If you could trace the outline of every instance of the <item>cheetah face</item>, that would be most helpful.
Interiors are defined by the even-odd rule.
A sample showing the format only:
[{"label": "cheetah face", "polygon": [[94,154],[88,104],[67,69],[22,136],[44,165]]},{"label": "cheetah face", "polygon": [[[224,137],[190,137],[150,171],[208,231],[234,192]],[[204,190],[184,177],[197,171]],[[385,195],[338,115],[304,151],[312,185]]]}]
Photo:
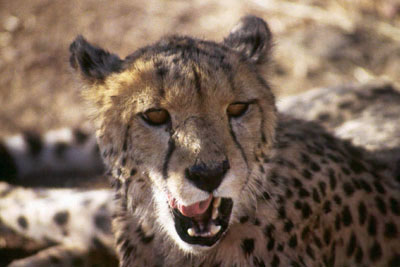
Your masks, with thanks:
[{"label": "cheetah face", "polygon": [[272,143],[276,119],[273,97],[266,83],[258,73],[266,61],[270,43],[270,32],[265,22],[255,17],[245,17],[222,43],[209,42],[190,38],[173,36],[162,40],[154,45],[139,50],[122,60],[118,57],[88,43],[80,36],[71,46],[71,65],[79,71],[88,88],[84,92],[85,97],[93,104],[98,140],[106,162],[112,169],[117,179],[133,179],[125,196],[135,216],[140,217],[153,216],[165,233],[186,252],[199,253],[217,244],[228,230],[230,225],[238,221],[238,207],[246,205],[252,200],[246,194],[254,176],[254,162],[263,149]]}]

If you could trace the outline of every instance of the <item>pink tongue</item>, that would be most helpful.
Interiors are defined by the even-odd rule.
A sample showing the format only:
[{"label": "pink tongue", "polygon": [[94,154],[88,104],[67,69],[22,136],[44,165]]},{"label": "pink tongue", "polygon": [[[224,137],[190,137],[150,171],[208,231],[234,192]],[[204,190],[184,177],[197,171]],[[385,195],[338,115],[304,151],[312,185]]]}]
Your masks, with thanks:
[{"label": "pink tongue", "polygon": [[189,206],[185,206],[180,204],[177,205],[178,210],[185,216],[188,217],[193,217],[205,213],[208,208],[209,207],[213,197],[210,194],[210,197],[206,200],[199,202],[193,204]]}]

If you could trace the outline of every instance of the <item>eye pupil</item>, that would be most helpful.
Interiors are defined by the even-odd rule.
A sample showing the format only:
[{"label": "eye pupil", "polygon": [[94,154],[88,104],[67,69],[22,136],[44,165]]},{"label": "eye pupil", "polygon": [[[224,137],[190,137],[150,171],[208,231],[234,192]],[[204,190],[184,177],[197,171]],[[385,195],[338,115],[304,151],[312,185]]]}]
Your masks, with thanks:
[{"label": "eye pupil", "polygon": [[227,109],[227,114],[231,117],[239,117],[245,113],[248,108],[248,103],[232,103],[234,104],[230,104]]},{"label": "eye pupil", "polygon": [[158,110],[150,110],[145,112],[142,117],[147,122],[152,125],[161,125],[166,123],[169,119],[169,114],[166,110],[162,109]]}]

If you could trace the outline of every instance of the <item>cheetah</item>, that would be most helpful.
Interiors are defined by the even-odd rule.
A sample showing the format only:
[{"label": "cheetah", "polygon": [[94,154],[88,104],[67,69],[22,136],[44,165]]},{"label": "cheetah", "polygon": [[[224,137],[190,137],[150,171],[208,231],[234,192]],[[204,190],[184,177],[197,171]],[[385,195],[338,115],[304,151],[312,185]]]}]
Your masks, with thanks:
[{"label": "cheetah", "polygon": [[357,85],[351,85],[323,88],[318,88],[296,95],[283,98],[277,104],[279,110],[284,113],[298,118],[315,121],[322,125],[337,136],[341,138],[350,139],[354,145],[361,146],[371,152],[369,155],[374,162],[382,162],[389,167],[388,171],[394,173],[396,179],[400,182],[400,116],[400,92],[390,84],[379,82],[375,82]]},{"label": "cheetah", "polygon": [[25,186],[39,185],[44,181],[43,177],[58,177],[73,176],[78,174],[82,176],[95,176],[103,173],[104,169],[103,163],[98,151],[96,140],[94,136],[90,134],[88,129],[70,128],[62,128],[49,131],[43,134],[32,131],[27,131],[11,136],[3,138],[0,142],[0,180],[13,184],[22,184]]},{"label": "cheetah", "polygon": [[[339,86],[324,88],[318,88],[296,95],[283,98],[277,104],[281,112],[298,118],[315,121],[322,125],[329,130],[336,132],[339,137],[344,138],[352,138],[354,144],[362,146],[368,150],[375,151],[381,149],[393,149],[400,146],[400,138],[399,131],[400,119],[398,115],[400,111],[400,91],[395,88],[391,84],[378,82],[364,84]],[[359,127],[363,122],[367,126]],[[363,132],[355,131],[363,128]]]},{"label": "cheetah", "polygon": [[[100,211],[106,216],[108,211],[113,210],[113,224],[116,248],[121,266],[377,266],[400,266],[398,232],[400,211],[398,182],[375,164],[367,151],[331,135],[318,125],[301,119],[302,113],[308,119],[307,108],[299,113],[295,108],[283,110],[285,114],[278,113],[267,77],[263,77],[271,60],[271,33],[264,20],[249,16],[242,19],[223,42],[218,43],[177,36],[168,37],[153,45],[140,49],[122,61],[118,56],[90,44],[82,37],[78,37],[71,46],[71,64],[84,84],[83,94],[92,108],[101,153],[109,170],[107,173],[112,181],[115,202],[105,210],[100,203],[110,204],[110,196],[107,191],[95,190],[80,195],[78,191],[51,190],[44,195],[44,190],[37,190],[28,201],[42,201],[47,197],[59,199],[54,210],[64,210],[72,199],[97,199],[96,204],[86,206],[84,221],[93,222],[89,217]],[[65,244],[13,264],[13,266],[74,266],[76,259],[88,250],[81,245],[91,243],[91,224],[83,231],[65,224],[60,228],[76,231],[73,242],[66,242],[60,231],[60,242]],[[0,202],[0,219],[18,221],[21,232],[34,231],[34,222],[22,220],[12,208],[28,195],[28,191],[0,183],[0,195],[16,197],[15,204],[5,199]],[[103,233],[103,245],[110,246],[110,234]],[[80,216],[71,213],[68,223]],[[46,230],[39,233],[46,237]]]},{"label": "cheetah", "polygon": [[182,36],[167,37],[154,44],[138,50],[122,60],[117,56],[89,43],[80,35],[70,46],[70,61],[84,85],[83,96],[91,106],[100,150],[111,176],[116,208],[112,217],[116,248],[121,266],[383,266],[400,266],[400,243],[397,232],[400,226],[399,183],[378,169],[366,158],[365,151],[331,135],[318,125],[278,113],[268,80],[261,76],[267,72],[271,56],[272,36],[267,24],[260,18],[248,16],[243,18],[225,39],[219,43]]},{"label": "cheetah", "polygon": [[[0,182],[0,229],[6,226],[23,236],[33,241],[40,248],[39,252],[24,258],[13,261],[9,266],[13,267],[32,266],[80,266],[75,263],[81,262],[88,266],[114,266],[116,261],[111,230],[111,215],[113,208],[113,199],[112,192],[107,189],[97,189],[85,190],[70,188],[26,188],[9,184],[4,182]],[[96,255],[109,263],[114,261],[114,265],[107,264],[99,265],[92,255]],[[3,252],[1,262],[7,262],[7,254]],[[0,236],[5,232],[1,231]]]}]

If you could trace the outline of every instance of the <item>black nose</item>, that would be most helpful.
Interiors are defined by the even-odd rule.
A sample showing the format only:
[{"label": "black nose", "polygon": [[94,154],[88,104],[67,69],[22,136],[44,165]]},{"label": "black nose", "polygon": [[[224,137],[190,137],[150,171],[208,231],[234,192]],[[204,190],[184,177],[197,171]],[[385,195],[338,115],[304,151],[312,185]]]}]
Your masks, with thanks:
[{"label": "black nose", "polygon": [[191,182],[198,188],[211,193],[213,191],[220,185],[227,171],[229,170],[230,166],[228,161],[224,160],[218,164],[214,164],[210,167],[204,163],[201,163],[194,165],[186,170],[186,178]]}]

